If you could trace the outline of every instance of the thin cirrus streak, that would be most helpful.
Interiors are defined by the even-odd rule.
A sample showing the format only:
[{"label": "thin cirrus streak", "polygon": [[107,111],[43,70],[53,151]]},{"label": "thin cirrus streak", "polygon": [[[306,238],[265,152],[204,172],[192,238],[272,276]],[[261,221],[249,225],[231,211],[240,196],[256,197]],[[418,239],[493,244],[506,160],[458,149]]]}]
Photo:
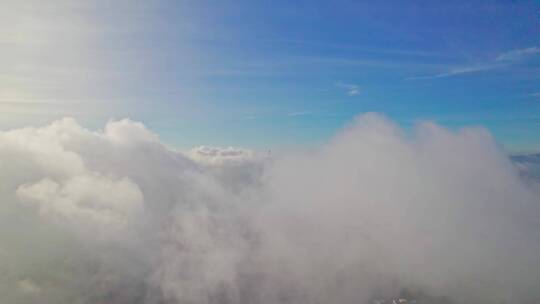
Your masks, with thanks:
[{"label": "thin cirrus streak", "polygon": [[517,62],[522,61],[532,56],[537,55],[540,51],[539,47],[534,46],[526,48],[512,50],[501,53],[491,60],[480,63],[458,67],[449,68],[448,71],[441,73],[432,75],[407,77],[405,80],[415,80],[432,79],[448,77],[464,74],[486,71],[508,67],[508,66]]},{"label": "thin cirrus streak", "polygon": [[470,127],[454,132],[431,123],[420,124],[411,135],[377,113],[362,115],[323,146],[313,150],[271,154],[233,148],[199,147],[184,153],[168,149],[145,125],[127,120],[109,122],[101,132],[84,129],[74,119],[63,119],[44,126],[0,131],[0,195],[2,203],[0,207],[0,292],[5,303],[368,303],[405,294],[411,298],[436,300],[443,303],[528,303],[540,299],[538,288],[540,237],[538,181],[520,178],[520,173],[486,130]]}]

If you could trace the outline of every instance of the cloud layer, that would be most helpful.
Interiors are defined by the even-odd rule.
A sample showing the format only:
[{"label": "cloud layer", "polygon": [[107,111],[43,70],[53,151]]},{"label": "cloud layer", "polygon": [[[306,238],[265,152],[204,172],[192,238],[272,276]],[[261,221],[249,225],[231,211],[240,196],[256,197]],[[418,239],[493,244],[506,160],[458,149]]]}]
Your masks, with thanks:
[{"label": "cloud layer", "polygon": [[370,114],[359,117],[324,146],[314,150],[263,157],[245,149],[199,147],[183,154],[169,149],[140,123],[124,120],[108,123],[102,131],[88,131],[69,118],[39,128],[31,127],[0,132],[0,245],[0,293],[7,303],[189,303],[365,303],[406,293],[411,297],[458,303],[530,303],[539,300],[540,266],[540,223],[538,219],[540,204],[536,181],[523,181],[518,170],[485,130],[471,128],[453,132],[430,123],[420,124],[410,135],[380,115]]}]

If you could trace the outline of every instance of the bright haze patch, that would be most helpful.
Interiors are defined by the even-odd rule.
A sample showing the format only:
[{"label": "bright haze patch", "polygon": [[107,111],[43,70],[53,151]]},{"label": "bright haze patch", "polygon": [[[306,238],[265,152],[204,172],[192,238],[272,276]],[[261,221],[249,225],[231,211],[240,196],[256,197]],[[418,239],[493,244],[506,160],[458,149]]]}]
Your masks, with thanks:
[{"label": "bright haze patch", "polygon": [[89,131],[69,117],[39,128],[30,127],[0,132],[0,292],[4,303],[262,303],[368,303],[377,298],[392,298],[405,293],[454,303],[532,303],[540,300],[539,284],[540,270],[540,235],[538,181],[522,179],[514,165],[485,129],[470,127],[453,132],[432,123],[421,123],[409,134],[381,115],[367,114],[359,117],[320,148],[274,155],[253,153],[243,149],[202,147],[183,153],[166,148],[144,125],[129,120],[111,121],[101,131]]}]

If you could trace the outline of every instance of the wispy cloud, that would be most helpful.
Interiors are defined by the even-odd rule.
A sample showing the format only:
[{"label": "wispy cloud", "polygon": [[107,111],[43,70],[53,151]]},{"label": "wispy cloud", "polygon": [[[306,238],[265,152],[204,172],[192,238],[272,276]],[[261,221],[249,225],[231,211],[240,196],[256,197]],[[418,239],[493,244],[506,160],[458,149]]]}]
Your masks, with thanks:
[{"label": "wispy cloud", "polygon": [[473,66],[467,66],[451,68],[446,72],[433,75],[421,76],[415,76],[406,78],[405,80],[413,80],[432,79],[448,77],[463,74],[478,72],[492,69],[499,66],[491,65],[475,65]]},{"label": "wispy cloud", "polygon": [[506,52],[501,54],[496,57],[495,61],[515,61],[524,59],[527,57],[540,53],[540,47],[532,47],[521,49],[517,49]]},{"label": "wispy cloud", "polygon": [[540,97],[540,92],[535,92],[528,95],[535,97]]},{"label": "wispy cloud", "polygon": [[341,83],[337,83],[336,86],[338,87],[346,90],[347,95],[352,96],[356,96],[360,94],[360,86],[355,84]]},{"label": "wispy cloud", "polygon": [[502,53],[498,55],[492,60],[487,61],[471,65],[454,67],[445,72],[432,75],[409,77],[404,80],[411,80],[432,79],[448,77],[464,74],[474,73],[476,72],[492,70],[499,68],[505,67],[515,62],[524,60],[529,57],[534,55],[540,53],[540,47],[532,47],[521,49],[517,49]]},{"label": "wispy cloud", "polygon": [[331,42],[327,41],[316,41],[292,39],[274,39],[270,40],[265,40],[269,43],[275,44],[276,43],[302,45],[326,49],[354,50],[368,54],[388,54],[402,56],[434,57],[444,57],[444,53],[437,52],[414,49],[389,48],[377,47],[367,47],[364,45]]},{"label": "wispy cloud", "polygon": [[298,111],[296,112],[292,112],[287,114],[287,116],[291,116],[292,117],[297,116],[301,116],[310,115],[314,112],[310,111]]}]

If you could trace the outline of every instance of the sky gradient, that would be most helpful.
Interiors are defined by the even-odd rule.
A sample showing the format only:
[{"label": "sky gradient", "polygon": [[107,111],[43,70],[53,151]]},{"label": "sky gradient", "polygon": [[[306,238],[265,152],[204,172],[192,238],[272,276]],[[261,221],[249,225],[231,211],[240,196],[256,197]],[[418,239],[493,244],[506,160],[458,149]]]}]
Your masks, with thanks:
[{"label": "sky gradient", "polygon": [[0,129],[42,124],[70,115],[89,128],[97,128],[110,119],[128,118],[143,122],[171,146],[181,148],[199,145],[229,145],[259,148],[320,144],[359,114],[373,111],[383,113],[407,129],[419,121],[430,120],[451,128],[474,125],[485,126],[510,153],[540,152],[540,3],[533,1],[475,1],[471,2],[423,1],[382,1],[377,3],[356,1],[202,1],[116,1],[112,4],[105,1],[1,1],[0,24]]}]

